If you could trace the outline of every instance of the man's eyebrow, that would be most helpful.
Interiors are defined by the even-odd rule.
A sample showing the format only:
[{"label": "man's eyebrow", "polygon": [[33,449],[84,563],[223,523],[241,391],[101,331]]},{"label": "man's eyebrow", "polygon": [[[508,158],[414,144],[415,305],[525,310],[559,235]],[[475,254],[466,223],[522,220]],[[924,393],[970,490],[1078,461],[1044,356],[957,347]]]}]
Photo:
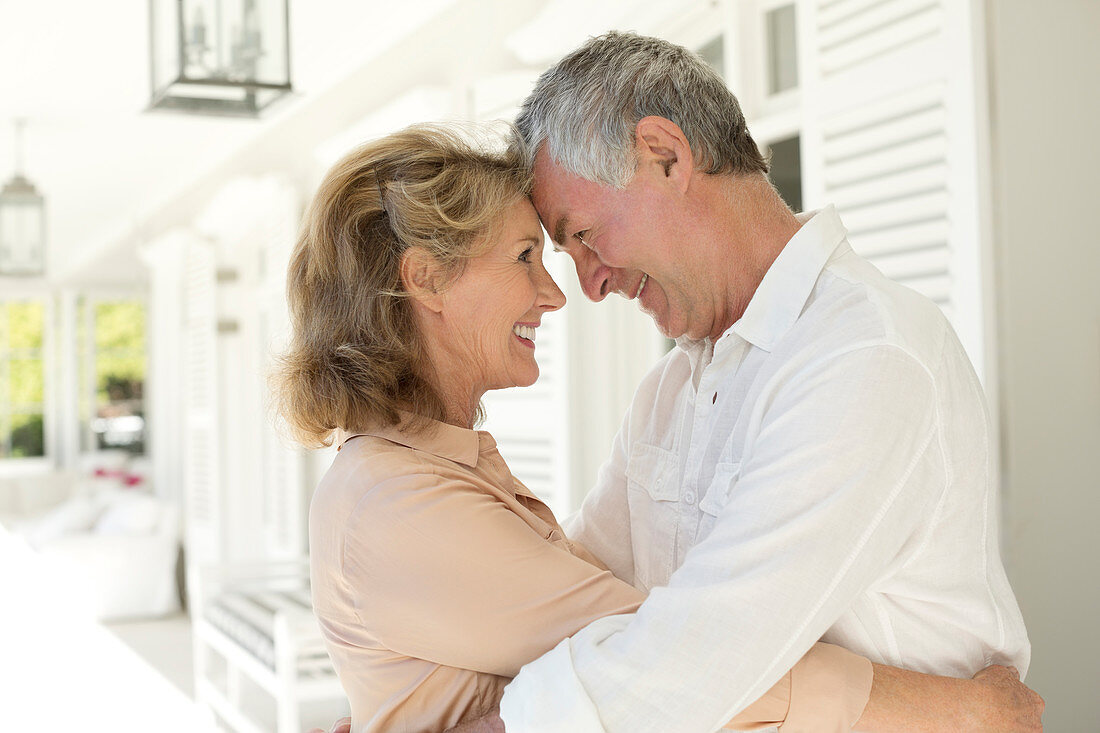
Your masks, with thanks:
[{"label": "man's eyebrow", "polygon": [[556,244],[560,246],[565,246],[567,238],[566,231],[569,224],[568,216],[563,216],[558,219],[555,225],[553,233],[553,238]]}]

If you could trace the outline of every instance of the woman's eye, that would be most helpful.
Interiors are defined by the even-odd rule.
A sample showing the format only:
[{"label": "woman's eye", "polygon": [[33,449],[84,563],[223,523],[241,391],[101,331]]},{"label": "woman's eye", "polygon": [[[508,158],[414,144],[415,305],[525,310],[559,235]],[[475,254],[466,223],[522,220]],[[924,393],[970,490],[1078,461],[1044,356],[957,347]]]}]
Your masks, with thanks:
[{"label": "woman's eye", "polygon": [[531,256],[534,248],[529,247],[522,252],[519,256],[519,261],[527,263],[531,262]]}]

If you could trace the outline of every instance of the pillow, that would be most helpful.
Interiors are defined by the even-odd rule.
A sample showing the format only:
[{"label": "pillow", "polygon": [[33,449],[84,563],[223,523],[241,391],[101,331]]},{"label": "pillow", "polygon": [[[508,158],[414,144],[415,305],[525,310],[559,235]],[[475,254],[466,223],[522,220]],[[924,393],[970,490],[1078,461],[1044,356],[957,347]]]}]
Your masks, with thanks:
[{"label": "pillow", "polygon": [[104,535],[122,535],[151,534],[157,529],[163,511],[160,500],[150,495],[131,491],[121,493],[110,501],[94,526],[94,533]]},{"label": "pillow", "polygon": [[62,536],[89,531],[96,523],[102,510],[101,505],[87,496],[73,496],[38,519],[27,521],[21,529],[29,544],[38,547]]}]

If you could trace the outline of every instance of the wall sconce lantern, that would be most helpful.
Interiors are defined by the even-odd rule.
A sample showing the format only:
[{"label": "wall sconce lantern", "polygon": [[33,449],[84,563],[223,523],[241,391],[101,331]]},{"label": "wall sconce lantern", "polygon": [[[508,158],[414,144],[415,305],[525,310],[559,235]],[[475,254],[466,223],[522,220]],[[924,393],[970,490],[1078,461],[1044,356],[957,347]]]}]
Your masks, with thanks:
[{"label": "wall sconce lantern", "polygon": [[16,164],[14,176],[0,189],[0,276],[42,276],[45,271],[45,205],[43,197],[22,173],[22,120],[15,123],[16,150]]},{"label": "wall sconce lantern", "polygon": [[276,100],[291,92],[289,48],[289,0],[150,0],[152,96],[149,108],[217,115],[254,117]]}]

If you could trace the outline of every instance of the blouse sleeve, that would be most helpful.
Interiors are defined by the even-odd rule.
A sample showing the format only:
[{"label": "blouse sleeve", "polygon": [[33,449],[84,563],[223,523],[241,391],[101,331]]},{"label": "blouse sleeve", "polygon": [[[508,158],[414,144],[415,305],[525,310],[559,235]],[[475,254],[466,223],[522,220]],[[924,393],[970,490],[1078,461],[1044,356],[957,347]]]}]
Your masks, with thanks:
[{"label": "blouse sleeve", "polygon": [[873,668],[870,660],[841,647],[819,641],[770,689],[751,705],[736,716],[723,728],[737,730],[754,730],[776,726],[784,733],[830,733],[851,730],[862,714],[869,699],[873,677]]},{"label": "blouse sleeve", "polygon": [[460,480],[429,474],[412,474],[389,479],[372,489],[349,519],[343,556],[344,572],[361,624],[384,646],[396,652],[450,666],[508,676],[596,618],[634,611],[645,597],[639,590],[547,541],[501,501]]}]

